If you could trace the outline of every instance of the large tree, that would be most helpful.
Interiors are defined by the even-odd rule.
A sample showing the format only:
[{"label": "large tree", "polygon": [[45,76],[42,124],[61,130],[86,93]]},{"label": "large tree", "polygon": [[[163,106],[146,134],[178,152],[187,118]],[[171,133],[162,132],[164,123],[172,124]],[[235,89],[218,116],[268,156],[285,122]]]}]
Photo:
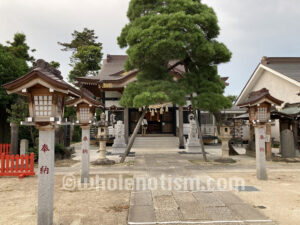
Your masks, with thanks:
[{"label": "large tree", "polygon": [[[216,40],[219,34],[219,30],[218,21],[213,9],[204,4],[199,0],[131,0],[127,14],[129,22],[123,29],[118,41],[121,48],[128,47],[127,53],[129,57],[126,63],[126,70],[138,69],[139,73],[137,77],[137,82],[130,85],[126,88],[120,103],[127,107],[147,105],[164,101],[171,101],[178,104],[182,103],[182,96],[190,95],[195,115],[197,109],[206,109],[212,111],[228,106],[228,101],[223,95],[225,86],[218,75],[217,69],[217,65],[230,60],[231,54],[225,45]],[[175,84],[167,71],[180,64],[184,66],[185,70],[181,80]],[[168,67],[169,62],[177,60],[173,67]],[[163,85],[172,86],[167,92]],[[201,141],[202,142],[200,127],[198,122],[198,129]],[[177,99],[170,97],[174,92]],[[183,89],[185,94],[180,96],[178,93],[182,93]],[[146,84],[148,87],[139,88]],[[156,98],[157,95],[164,98]],[[152,87],[158,85],[156,89]],[[154,93],[148,90],[154,90]],[[205,154],[203,155],[206,160]],[[202,148],[204,154],[204,148]]]},{"label": "large tree", "polygon": [[59,42],[57,43],[65,48],[61,49],[64,51],[71,51],[72,55],[70,59],[70,65],[72,69],[69,74],[69,78],[70,82],[74,82],[77,77],[83,77],[89,75],[95,75],[101,68],[101,62],[103,54],[102,53],[102,43],[96,41],[98,37],[95,34],[94,30],[89,29],[85,28],[80,32],[75,30],[72,34],[73,40],[69,43],[63,43]]},{"label": "large tree", "polygon": [[13,134],[11,138],[12,148],[12,152],[16,154],[18,143],[18,123],[24,116],[24,111],[20,110],[9,110],[11,109],[15,109],[22,105],[23,107],[24,100],[16,95],[8,95],[4,89],[2,88],[2,84],[12,81],[25,74],[29,71],[29,67],[28,63],[32,62],[35,59],[30,54],[31,51],[36,51],[30,49],[26,42],[26,36],[21,33],[15,33],[13,41],[7,41],[7,45],[0,45],[0,106],[1,104],[0,111],[1,124],[0,129],[0,142],[8,142],[9,134],[9,121],[13,124],[11,128]]}]

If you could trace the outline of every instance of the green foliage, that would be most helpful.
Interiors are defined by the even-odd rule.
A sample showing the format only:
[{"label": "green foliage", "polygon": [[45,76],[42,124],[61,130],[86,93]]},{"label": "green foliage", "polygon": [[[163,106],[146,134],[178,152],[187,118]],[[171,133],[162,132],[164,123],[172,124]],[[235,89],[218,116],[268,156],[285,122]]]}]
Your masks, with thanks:
[{"label": "green foliage", "polygon": [[92,45],[88,46],[82,46],[78,48],[78,50],[74,56],[74,60],[76,61],[73,68],[70,72],[69,77],[70,81],[73,82],[75,81],[75,78],[80,77],[87,76],[90,72],[92,75],[96,75],[96,74],[101,67],[100,68],[100,63],[103,55],[101,51],[101,47],[100,47]]},{"label": "green foliage", "polygon": [[[121,103],[123,106],[134,107],[146,106],[152,104],[166,102],[182,105],[184,104],[186,95],[191,95],[192,104],[196,108],[215,111],[230,105],[228,99],[223,96],[225,86],[218,75],[216,67],[217,64],[230,61],[231,53],[223,43],[219,43],[216,39],[219,34],[219,30],[218,21],[213,9],[204,4],[200,1],[192,0],[131,0],[129,6],[127,15],[129,19],[129,23],[124,27],[118,39],[119,46],[123,48],[128,47],[127,54],[129,56],[125,66],[126,70],[138,69],[137,82],[127,86],[122,96]],[[182,75],[182,79],[178,82],[174,82],[167,71],[169,62],[175,60],[183,66],[187,72]]]},{"label": "green foliage", "polygon": [[228,95],[227,97],[229,98],[233,105],[235,103],[238,97],[239,96],[233,95]]},{"label": "green foliage", "polygon": [[14,80],[23,75],[27,73],[29,69],[27,64],[25,60],[20,58],[18,58],[12,53],[11,53],[7,47],[0,44],[0,102],[1,108],[5,109],[8,106],[14,102],[14,99],[16,99],[16,95],[8,95],[5,90],[2,86],[4,84]]},{"label": "green foliage", "polygon": [[60,67],[60,63],[55,61],[51,61],[50,64],[50,66],[56,69],[58,69]]},{"label": "green foliage", "polygon": [[65,105],[64,114],[64,118],[68,118],[73,117],[75,120],[76,118],[76,110],[72,107],[66,107]]},{"label": "green foliage", "polygon": [[100,121],[100,117],[102,112],[103,112],[101,108],[96,108],[95,113],[96,111],[96,120],[99,121]]},{"label": "green foliage", "polygon": [[82,32],[77,31],[75,30],[72,34],[73,40],[69,43],[63,43],[59,42],[57,43],[65,48],[61,49],[64,51],[70,51],[70,50],[76,53],[79,47],[84,46],[91,46],[89,45],[97,46],[102,48],[102,44],[100,42],[96,42],[97,38],[98,38],[95,34],[94,30],[91,30],[87,28],[84,28]]},{"label": "green foliage", "polygon": [[69,78],[70,82],[74,82],[76,77],[82,77],[86,76],[90,74],[95,74],[101,68],[100,64],[103,56],[102,51],[102,43],[96,41],[98,37],[95,34],[94,30],[89,30],[91,29],[83,28],[85,29],[81,32],[75,30],[72,34],[73,40],[69,43],[63,43],[59,42],[57,43],[65,48],[61,49],[64,51],[72,51],[72,55],[70,59],[70,65],[74,68],[70,71]]},{"label": "green foliage", "polygon": [[147,80],[143,82],[139,81],[135,83],[131,83],[128,85],[123,93],[120,103],[122,106],[133,107],[138,107],[147,106],[152,104],[172,102],[175,102],[180,105],[185,105],[185,92],[180,88],[179,83],[175,82],[167,81],[158,81],[160,80],[147,81]]},{"label": "green foliage", "polygon": [[14,39],[13,42],[7,41],[8,45],[7,47],[8,49],[12,54],[18,58],[23,59],[28,62],[32,62],[34,61],[34,57],[29,54],[30,51],[33,52],[37,51],[34,49],[30,49],[26,42],[26,38],[25,34],[21,33],[17,33],[14,35]]},{"label": "green foliage", "polygon": [[74,126],[74,130],[72,140],[74,142],[81,142],[82,137],[80,136],[82,135],[81,128],[78,126]]},{"label": "green foliage", "polygon": [[12,106],[11,104],[11,109],[7,108],[6,110],[9,115],[8,121],[11,123],[18,124],[20,124],[21,121],[25,121],[25,118],[29,116],[28,105],[26,97],[18,96],[15,103]]},{"label": "green foliage", "polygon": [[8,130],[6,129],[7,123],[7,118],[9,115],[8,121],[18,123],[24,119],[28,112],[28,108],[23,98],[14,94],[12,95],[8,95],[2,85],[6,83],[10,82],[29,72],[29,67],[30,66],[26,65],[34,60],[33,56],[30,55],[30,50],[31,52],[36,51],[30,49],[26,42],[26,36],[20,33],[16,33],[12,42],[8,41],[6,46],[0,44],[0,103],[1,131],[5,131],[5,133],[0,133],[2,139],[7,136]]},{"label": "green foliage", "polygon": [[191,72],[187,73],[185,78],[182,81],[184,87],[185,85],[186,93],[191,97],[192,105],[197,108],[202,110],[206,110],[214,113],[219,111],[220,109],[231,108],[232,102],[230,98],[223,96],[224,92],[225,84],[221,79],[219,75],[217,75],[217,70],[216,66],[207,66],[200,69],[195,69]]}]

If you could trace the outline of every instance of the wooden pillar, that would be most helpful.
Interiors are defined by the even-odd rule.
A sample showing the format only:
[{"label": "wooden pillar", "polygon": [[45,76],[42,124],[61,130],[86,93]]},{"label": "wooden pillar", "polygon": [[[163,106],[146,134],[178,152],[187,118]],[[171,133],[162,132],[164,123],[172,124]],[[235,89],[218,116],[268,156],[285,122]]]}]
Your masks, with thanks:
[{"label": "wooden pillar", "polygon": [[179,114],[178,112],[179,118],[179,134],[178,132],[179,138],[179,147],[180,149],[184,149],[184,144],[183,129],[183,108],[181,105],[179,108]]},{"label": "wooden pillar", "polygon": [[124,121],[125,137],[125,143],[128,144],[129,134],[129,110],[130,109],[126,108],[124,110]]},{"label": "wooden pillar", "polygon": [[272,124],[268,123],[266,125],[266,136],[267,134],[270,138],[269,137],[269,142],[266,142],[266,159],[267,161],[271,161],[272,159],[272,153],[271,138],[271,125]]}]

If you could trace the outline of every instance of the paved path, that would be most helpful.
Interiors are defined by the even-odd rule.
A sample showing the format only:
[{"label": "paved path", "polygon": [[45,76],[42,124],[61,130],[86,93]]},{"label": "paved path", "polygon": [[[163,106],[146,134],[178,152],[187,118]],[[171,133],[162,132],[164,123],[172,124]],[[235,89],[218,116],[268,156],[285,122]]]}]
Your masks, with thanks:
[{"label": "paved path", "polygon": [[[245,224],[250,225],[267,224],[265,225],[275,224],[251,206],[245,203],[235,195],[233,191],[222,191],[210,190],[207,186],[214,187],[215,183],[206,183],[211,178],[198,166],[194,166],[189,160],[197,159],[203,157],[199,154],[195,155],[179,154],[177,138],[139,138],[135,144],[134,148],[135,154],[135,163],[134,170],[144,171],[138,175],[135,175],[136,181],[135,190],[131,192],[130,206],[128,220],[128,224],[144,225],[147,224],[228,224]],[[201,190],[189,186],[176,189],[175,182],[175,178],[182,179],[187,177],[196,178],[200,181]],[[151,186],[148,181],[146,190],[142,190],[143,178],[151,182]],[[159,183],[164,185],[155,190],[153,185],[155,185],[155,180]],[[173,189],[166,185],[170,179],[173,184]]]}]

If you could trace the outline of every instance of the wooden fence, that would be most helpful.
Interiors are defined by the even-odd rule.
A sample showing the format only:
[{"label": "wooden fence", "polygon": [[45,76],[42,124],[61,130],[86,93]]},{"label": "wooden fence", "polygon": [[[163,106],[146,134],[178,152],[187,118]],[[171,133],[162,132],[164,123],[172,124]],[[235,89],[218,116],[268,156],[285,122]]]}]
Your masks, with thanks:
[{"label": "wooden fence", "polygon": [[11,144],[0,144],[0,155],[5,154],[6,155],[10,155],[11,151]]},{"label": "wooden fence", "polygon": [[0,176],[19,176],[19,178],[22,178],[26,176],[33,176],[35,175],[34,168],[34,153],[31,153],[29,156],[28,154],[19,156],[20,155],[9,155],[1,154],[0,159]]}]

